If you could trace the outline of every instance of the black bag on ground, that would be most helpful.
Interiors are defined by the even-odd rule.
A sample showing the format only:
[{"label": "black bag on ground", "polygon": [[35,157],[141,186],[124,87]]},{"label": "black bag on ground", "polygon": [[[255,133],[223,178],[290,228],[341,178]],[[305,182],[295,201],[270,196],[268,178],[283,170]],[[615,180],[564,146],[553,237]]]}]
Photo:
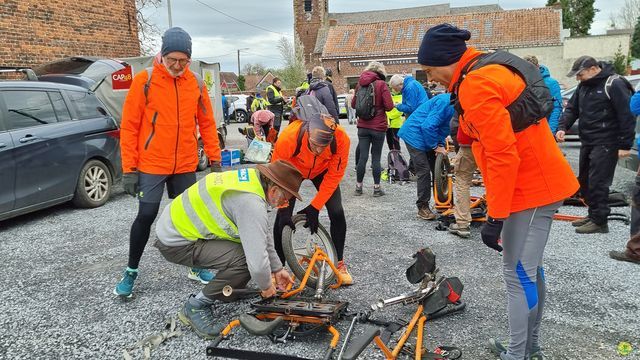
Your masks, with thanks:
[{"label": "black bag on ground", "polygon": [[359,86],[356,92],[355,97],[355,104],[356,116],[361,119],[366,120],[372,119],[375,115],[375,86],[374,88],[375,81],[365,87]]},{"label": "black bag on ground", "polygon": [[409,181],[410,177],[409,168],[408,163],[402,154],[400,150],[390,150],[388,154],[388,167],[387,169],[388,173],[389,181]]},{"label": "black bag on ground", "polygon": [[415,262],[411,266],[407,268],[406,273],[407,280],[412,284],[416,284],[422,281],[426,275],[435,271],[436,267],[436,260],[435,255],[430,248],[423,248],[414,254]]}]

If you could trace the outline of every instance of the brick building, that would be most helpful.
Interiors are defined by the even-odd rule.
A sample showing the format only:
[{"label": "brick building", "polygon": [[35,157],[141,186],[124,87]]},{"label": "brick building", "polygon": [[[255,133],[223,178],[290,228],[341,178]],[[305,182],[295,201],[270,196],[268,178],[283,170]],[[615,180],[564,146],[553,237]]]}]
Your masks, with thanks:
[{"label": "brick building", "polygon": [[294,0],[294,28],[303,45],[305,63],[308,69],[316,65],[321,65],[332,70],[334,84],[339,92],[344,92],[350,87],[354,87],[361,72],[370,60],[377,60],[385,64],[388,74],[401,73],[411,74],[421,81],[426,79],[417,62],[417,52],[423,36],[430,27],[442,23],[450,23],[469,30],[473,34],[469,44],[482,50],[495,49],[504,49],[517,53],[523,52],[540,55],[553,71],[566,73],[565,65],[574,59],[563,59],[563,48],[567,34],[562,28],[562,15],[560,9],[552,7],[512,10],[503,10],[498,4],[452,8],[445,4],[390,10],[347,13],[329,13],[327,0]]},{"label": "brick building", "polygon": [[79,55],[103,57],[131,57],[140,55],[135,0],[117,0],[109,1],[93,0],[71,1],[1,0],[0,5],[0,26],[2,37],[0,44],[0,66],[33,66],[64,57]]}]

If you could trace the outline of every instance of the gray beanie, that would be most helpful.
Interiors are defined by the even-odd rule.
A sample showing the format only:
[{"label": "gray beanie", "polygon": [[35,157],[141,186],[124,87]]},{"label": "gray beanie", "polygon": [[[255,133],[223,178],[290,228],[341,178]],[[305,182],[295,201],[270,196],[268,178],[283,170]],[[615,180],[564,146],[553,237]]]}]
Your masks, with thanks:
[{"label": "gray beanie", "polygon": [[185,54],[191,59],[192,47],[192,43],[191,38],[188,33],[179,27],[173,27],[167,30],[166,30],[162,37],[162,42],[161,55],[164,56],[169,53],[177,51]]}]

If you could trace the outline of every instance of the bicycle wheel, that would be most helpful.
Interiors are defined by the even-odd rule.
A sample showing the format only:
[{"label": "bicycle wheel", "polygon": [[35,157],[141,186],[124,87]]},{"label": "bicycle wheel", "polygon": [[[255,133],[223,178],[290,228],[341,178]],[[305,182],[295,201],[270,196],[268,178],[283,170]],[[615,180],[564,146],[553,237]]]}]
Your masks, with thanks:
[{"label": "bicycle wheel", "polygon": [[449,199],[449,188],[448,184],[450,168],[450,162],[448,156],[444,154],[438,153],[436,157],[435,163],[434,176],[434,195],[440,203],[446,203]]},{"label": "bicycle wheel", "polygon": [[[294,274],[298,279],[302,279],[306,272],[310,261],[315,251],[316,246],[320,247],[334,264],[337,264],[337,252],[329,234],[325,228],[320,224],[316,234],[312,234],[306,229],[303,226],[306,220],[306,216],[302,214],[297,214],[291,218],[296,227],[297,231],[293,232],[291,228],[287,226],[283,229],[282,240],[283,251],[288,265]],[[316,263],[315,269],[311,273],[306,285],[308,288],[315,289],[318,280],[320,263]],[[329,266],[326,265],[324,282],[326,286],[331,283],[335,277]]]}]

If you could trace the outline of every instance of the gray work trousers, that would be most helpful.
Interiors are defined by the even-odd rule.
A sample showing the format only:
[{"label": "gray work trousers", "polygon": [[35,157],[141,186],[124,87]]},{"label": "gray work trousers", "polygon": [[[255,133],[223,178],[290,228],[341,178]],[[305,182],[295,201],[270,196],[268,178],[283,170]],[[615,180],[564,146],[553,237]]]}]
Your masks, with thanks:
[{"label": "gray work trousers", "polygon": [[543,253],[548,240],[554,214],[561,205],[561,201],[548,205],[513,213],[506,220],[502,231],[503,249],[503,274],[507,292],[507,303],[510,334],[508,352],[501,354],[501,359],[508,360],[525,360],[531,353],[540,349],[539,340],[540,323],[542,318],[546,291],[543,266]]},{"label": "gray work trousers", "polygon": [[156,241],[155,245],[160,251],[164,258],[170,262],[191,267],[213,269],[218,271],[214,279],[205,286],[203,290],[204,295],[210,299],[216,299],[224,301],[233,301],[234,297],[225,297],[220,293],[225,285],[229,285],[235,289],[244,288],[251,277],[247,265],[243,249],[241,244],[225,240],[199,240],[184,246],[170,247],[163,244],[159,241]]}]

